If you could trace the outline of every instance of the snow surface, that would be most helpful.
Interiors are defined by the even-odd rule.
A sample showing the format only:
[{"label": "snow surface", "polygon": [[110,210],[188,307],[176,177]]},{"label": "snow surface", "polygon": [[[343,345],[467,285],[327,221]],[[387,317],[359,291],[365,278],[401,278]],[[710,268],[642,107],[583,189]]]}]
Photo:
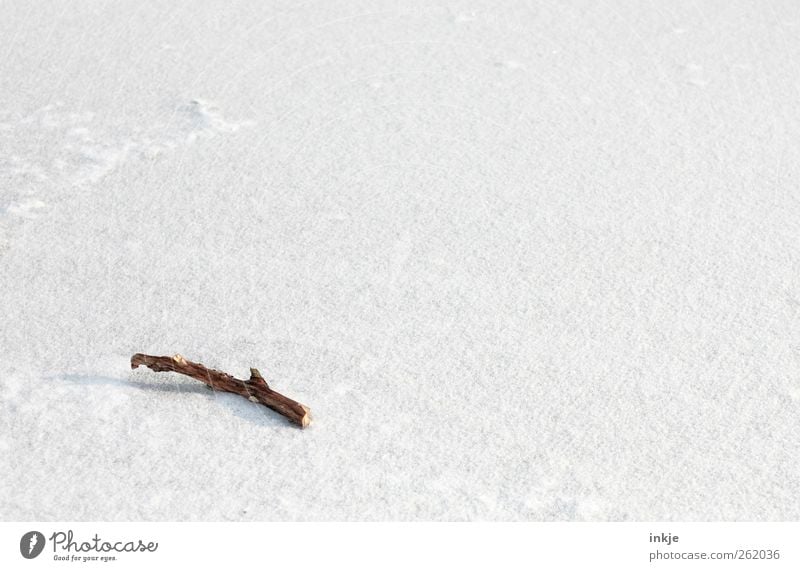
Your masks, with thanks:
[{"label": "snow surface", "polygon": [[[800,520],[800,3],[782,1],[596,2],[190,2],[6,1],[0,4],[0,514],[2,520],[262,520],[267,519],[604,520]],[[312,407],[314,424],[303,432],[265,408],[178,375],[128,369],[131,353],[180,354],[239,376],[257,366],[277,389]]]}]

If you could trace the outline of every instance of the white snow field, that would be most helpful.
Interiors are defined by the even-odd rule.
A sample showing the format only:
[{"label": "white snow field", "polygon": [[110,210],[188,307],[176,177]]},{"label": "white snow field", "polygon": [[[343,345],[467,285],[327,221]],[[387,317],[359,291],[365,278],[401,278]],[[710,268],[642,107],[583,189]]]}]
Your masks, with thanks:
[{"label": "white snow field", "polygon": [[[513,2],[180,1],[2,1],[0,11],[0,520],[798,520],[800,513],[800,4],[792,0]],[[315,422],[303,431],[266,408],[179,375],[128,367],[133,352],[183,356],[240,377],[257,366],[277,390],[311,407]]]}]

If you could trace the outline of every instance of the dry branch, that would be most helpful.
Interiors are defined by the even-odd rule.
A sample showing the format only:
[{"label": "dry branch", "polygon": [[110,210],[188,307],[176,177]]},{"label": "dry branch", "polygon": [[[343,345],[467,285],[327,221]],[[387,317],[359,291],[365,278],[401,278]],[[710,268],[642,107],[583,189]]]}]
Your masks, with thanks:
[{"label": "dry branch", "polygon": [[208,368],[201,364],[189,361],[180,355],[170,356],[153,356],[137,353],[131,357],[131,369],[144,365],[157,372],[168,371],[174,371],[194,378],[203,382],[213,389],[238,394],[254,402],[262,404],[274,410],[302,428],[307,427],[311,421],[310,410],[303,405],[271,389],[257,369],[250,368],[251,375],[248,380],[241,380],[222,372]]}]

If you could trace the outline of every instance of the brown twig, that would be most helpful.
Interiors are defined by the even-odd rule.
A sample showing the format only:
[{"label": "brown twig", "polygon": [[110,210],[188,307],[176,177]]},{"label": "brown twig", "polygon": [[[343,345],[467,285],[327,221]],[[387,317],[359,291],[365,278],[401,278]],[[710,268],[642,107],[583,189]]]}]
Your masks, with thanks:
[{"label": "brown twig", "polygon": [[208,368],[201,364],[189,361],[180,355],[170,356],[153,356],[137,353],[131,357],[131,369],[144,365],[157,372],[168,371],[174,371],[198,379],[214,389],[241,395],[254,402],[262,404],[274,410],[302,428],[307,427],[311,421],[310,410],[303,405],[271,389],[257,369],[250,368],[251,375],[249,380],[241,380],[222,372]]}]

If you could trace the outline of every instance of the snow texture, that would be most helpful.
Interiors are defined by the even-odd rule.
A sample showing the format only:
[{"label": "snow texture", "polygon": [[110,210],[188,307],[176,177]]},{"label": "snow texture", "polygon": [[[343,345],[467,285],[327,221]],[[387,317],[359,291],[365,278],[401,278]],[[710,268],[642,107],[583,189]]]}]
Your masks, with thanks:
[{"label": "snow texture", "polygon": [[[800,520],[800,4],[794,1],[406,2],[279,2],[9,1],[0,5],[0,518],[6,520]],[[315,421],[305,432],[260,406],[177,375],[128,369],[131,353],[178,354],[241,377],[256,366],[277,389],[311,407]]]}]

